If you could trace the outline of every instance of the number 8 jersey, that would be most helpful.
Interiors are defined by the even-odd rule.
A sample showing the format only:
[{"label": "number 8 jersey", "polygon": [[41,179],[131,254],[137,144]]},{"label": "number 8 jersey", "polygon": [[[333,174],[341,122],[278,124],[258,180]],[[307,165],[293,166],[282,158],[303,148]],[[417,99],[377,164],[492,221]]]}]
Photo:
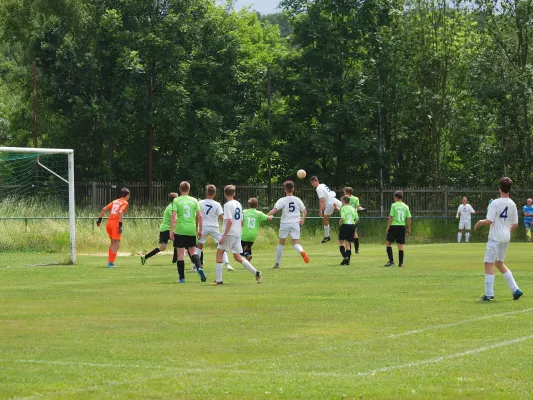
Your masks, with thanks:
[{"label": "number 8 jersey", "polygon": [[243,212],[241,204],[236,200],[232,200],[224,203],[224,220],[222,234],[226,231],[227,220],[232,220],[233,222],[227,236],[241,237],[242,229],[242,224]]},{"label": "number 8 jersey", "polygon": [[287,196],[279,199],[276,203],[274,208],[278,210],[282,210],[282,214],[280,222],[282,224],[299,223],[301,216],[302,211],[306,210],[306,208],[302,201],[298,197],[294,196]]},{"label": "number 8 jersey", "polygon": [[516,204],[509,198],[500,198],[493,201],[489,206],[487,214],[487,219],[492,221],[489,232],[488,240],[498,242],[510,242],[511,234],[510,227],[514,224],[518,224],[518,214]]}]

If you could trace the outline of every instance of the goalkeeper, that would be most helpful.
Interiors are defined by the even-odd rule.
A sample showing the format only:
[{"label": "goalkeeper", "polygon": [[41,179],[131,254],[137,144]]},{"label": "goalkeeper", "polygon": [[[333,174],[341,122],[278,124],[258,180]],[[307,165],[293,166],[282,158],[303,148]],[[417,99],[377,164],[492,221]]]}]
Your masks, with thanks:
[{"label": "goalkeeper", "polygon": [[108,252],[108,268],[114,268],[115,266],[114,262],[120,245],[121,235],[123,231],[122,223],[124,214],[128,208],[128,201],[130,197],[130,191],[126,188],[121,188],[121,198],[115,200],[102,209],[102,210],[97,221],[97,227],[100,227],[103,217],[107,211],[110,211],[106,226],[106,230],[111,241]]}]

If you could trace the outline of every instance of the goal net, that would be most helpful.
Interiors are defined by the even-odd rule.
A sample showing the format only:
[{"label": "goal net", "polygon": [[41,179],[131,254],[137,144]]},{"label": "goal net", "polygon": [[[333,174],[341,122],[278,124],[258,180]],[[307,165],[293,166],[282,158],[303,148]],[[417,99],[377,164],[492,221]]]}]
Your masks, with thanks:
[{"label": "goal net", "polygon": [[0,147],[0,267],[47,265],[75,263],[76,259],[75,244],[75,221],[73,151],[64,149],[48,149]]}]

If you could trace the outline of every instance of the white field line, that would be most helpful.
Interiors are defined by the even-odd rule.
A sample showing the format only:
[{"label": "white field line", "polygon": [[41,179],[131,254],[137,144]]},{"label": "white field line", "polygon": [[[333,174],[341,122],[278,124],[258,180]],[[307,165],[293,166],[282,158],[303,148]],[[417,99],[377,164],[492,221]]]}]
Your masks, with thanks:
[{"label": "white field line", "polygon": [[[370,343],[378,341],[419,334],[429,331],[443,329],[490,319],[511,316],[531,312],[533,308],[527,308],[521,310],[499,313],[476,318],[459,321],[453,323],[430,326],[423,328],[385,336],[357,342],[352,342],[353,345],[357,345]],[[134,363],[130,364],[99,363],[43,360],[16,360],[0,359],[0,363],[18,363],[37,364],[52,365],[75,366],[89,367],[110,368],[122,368],[166,370],[174,367],[170,366],[151,365]],[[223,365],[226,370],[233,368],[269,361],[274,361],[289,357],[297,357],[332,350],[331,348],[324,348],[311,351],[288,354],[270,358],[264,358],[257,360],[250,360]],[[192,362],[188,363],[190,367],[198,365]]]},{"label": "white field line", "polygon": [[[459,321],[453,323],[430,326],[397,334],[393,334],[386,336],[373,338],[368,340],[351,342],[352,345],[359,345],[371,343],[383,340],[413,335],[430,331],[442,329],[468,324],[490,319],[511,316],[526,313],[533,311],[533,308],[528,308],[521,310],[494,314],[481,317]],[[329,347],[327,348],[321,348],[310,351],[281,355],[275,358],[243,361],[241,362],[237,362],[227,365],[227,368],[233,368],[241,366],[250,365],[268,361],[274,361],[286,358],[298,357],[305,355],[315,354],[333,350]]]},{"label": "white field line", "polygon": [[[266,375],[286,377],[290,375],[297,376],[330,377],[348,379],[356,377],[372,376],[379,373],[432,364],[436,364],[446,361],[484,352],[498,348],[509,346],[518,343],[533,339],[533,335],[530,335],[522,337],[504,341],[489,345],[439,357],[390,366],[376,369],[351,373],[321,372],[290,372],[281,370],[275,371],[266,370],[259,372],[262,375]],[[136,380],[120,381],[113,381],[103,385],[97,385],[65,391],[59,391],[48,393],[36,393],[29,397],[21,397],[13,398],[13,400],[27,400],[45,396],[72,394],[118,386],[123,385],[133,385],[155,379],[177,375],[205,373],[215,373],[222,372],[230,374],[240,374],[248,376],[254,373],[247,370],[232,370],[228,371],[227,367],[210,367],[206,368],[170,368],[168,373],[154,375]],[[107,365],[105,364],[95,364],[98,365]]]}]

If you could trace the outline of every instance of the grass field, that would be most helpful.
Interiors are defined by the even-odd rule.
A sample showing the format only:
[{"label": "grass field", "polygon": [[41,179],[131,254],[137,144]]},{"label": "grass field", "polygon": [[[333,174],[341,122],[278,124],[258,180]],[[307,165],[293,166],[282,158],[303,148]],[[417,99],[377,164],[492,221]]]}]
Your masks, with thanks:
[{"label": "grass field", "polygon": [[[533,244],[511,243],[507,261],[525,295],[515,302],[501,276],[496,276],[496,302],[486,304],[475,301],[484,293],[483,244],[410,245],[406,250],[406,268],[382,268],[385,258],[384,246],[362,245],[360,255],[352,257],[352,265],[343,267],[335,244],[305,244],[312,262],[306,266],[291,247],[286,246],[281,270],[272,270],[276,249],[257,250],[252,263],[264,273],[264,283],[258,286],[250,273],[239,266],[236,272],[224,272],[224,286],[216,287],[200,283],[197,274],[187,273],[187,284],[176,284],[176,273],[168,255],[157,256],[141,267],[138,257],[118,257],[116,269],[105,269],[106,257],[82,256],[76,266],[0,268],[0,398],[198,398],[295,399],[406,398],[415,399],[438,398],[509,399],[533,397],[533,273],[530,262]],[[208,282],[214,279],[213,253],[206,255]]]}]

